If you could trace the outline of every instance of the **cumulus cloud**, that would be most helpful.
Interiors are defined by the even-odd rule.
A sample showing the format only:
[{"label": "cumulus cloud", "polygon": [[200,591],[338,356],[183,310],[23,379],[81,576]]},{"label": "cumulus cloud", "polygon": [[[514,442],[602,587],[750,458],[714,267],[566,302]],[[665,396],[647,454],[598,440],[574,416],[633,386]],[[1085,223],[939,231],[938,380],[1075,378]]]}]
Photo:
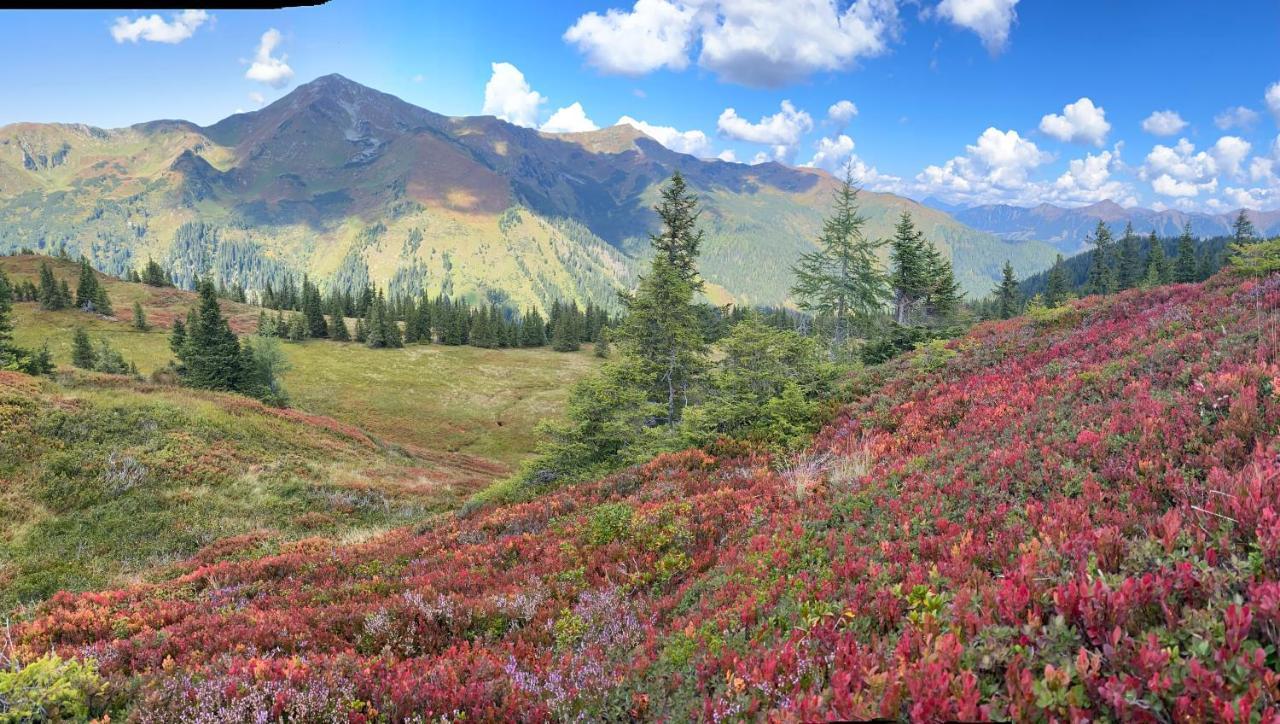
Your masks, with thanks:
[{"label": "cumulus cloud", "polygon": [[697,7],[666,0],[637,0],[630,12],[610,8],[603,16],[593,11],[581,16],[563,35],[564,40],[578,47],[590,64],[607,73],[638,75],[666,67],[676,71],[687,68],[689,47],[693,40]]},{"label": "cumulus cloud", "polygon": [[739,116],[734,108],[726,108],[718,118],[717,128],[720,133],[730,138],[743,141],[774,146],[774,157],[780,161],[789,158],[804,134],[813,129],[813,121],[809,114],[802,110],[798,110],[788,99],[780,103],[780,111],[776,114],[764,116],[756,123],[752,123]]},{"label": "cumulus cloud", "polygon": [[710,140],[704,132],[697,130],[681,131],[673,127],[655,125],[623,115],[618,121],[616,125],[629,125],[646,134],[667,148],[677,152],[702,157],[711,156]]},{"label": "cumulus cloud", "polygon": [[1016,20],[1015,7],[1019,0],[944,0],[935,8],[939,16],[958,26],[972,31],[978,35],[989,53],[994,55],[1005,48],[1011,27]]},{"label": "cumulus cloud", "polygon": [[482,112],[523,127],[536,127],[540,107],[547,99],[531,88],[522,72],[512,64],[504,62],[491,63],[492,74],[484,89],[484,100]]},{"label": "cumulus cloud", "polygon": [[1164,110],[1151,113],[1142,123],[1142,130],[1155,136],[1171,136],[1176,135],[1185,129],[1189,124],[1181,118],[1180,114],[1172,110]]},{"label": "cumulus cloud", "polygon": [[833,173],[843,169],[853,154],[855,145],[853,140],[849,135],[841,134],[835,138],[824,137],[817,142],[815,155],[805,166],[821,168]]},{"label": "cumulus cloud", "polygon": [[245,75],[247,79],[257,81],[278,88],[285,86],[294,77],[294,70],[286,63],[287,57],[284,53],[277,58],[273,54],[283,38],[278,30],[270,28],[262,35],[253,61]]},{"label": "cumulus cloud", "polygon": [[859,112],[857,107],[852,101],[846,100],[841,100],[830,106],[827,112],[827,119],[837,127],[842,128],[846,127]]},{"label": "cumulus cloud", "polygon": [[974,143],[967,146],[965,155],[956,157],[941,165],[930,165],[916,176],[919,191],[940,195],[955,201],[986,203],[1001,201],[1025,200],[1030,197],[1028,173],[1052,159],[1051,155],[1042,151],[1032,142],[1012,130],[1004,131],[989,126]]},{"label": "cumulus cloud", "polygon": [[1054,201],[1073,203],[1093,203],[1108,199],[1118,200],[1123,203],[1137,203],[1129,185],[1112,177],[1112,171],[1119,161],[1118,156],[1109,151],[1103,151],[1097,154],[1086,154],[1085,158],[1069,160],[1067,170],[1054,183],[1050,190]]},{"label": "cumulus cloud", "polygon": [[264,95],[256,91],[248,93],[248,97],[255,105],[261,106],[266,103],[266,99]]},{"label": "cumulus cloud", "polygon": [[1280,120],[1280,80],[1267,88],[1265,95],[1265,101],[1268,108],[1279,122]]},{"label": "cumulus cloud", "polygon": [[1243,139],[1235,136],[1222,136],[1209,151],[1220,170],[1234,176],[1238,177],[1242,175],[1242,163],[1252,149],[1251,144]]},{"label": "cumulus cloud", "polygon": [[198,9],[190,9],[171,15],[172,19],[167,21],[158,14],[137,17],[132,20],[126,17],[118,17],[110,29],[111,34],[117,43],[146,41],[173,44],[179,43],[191,37],[199,27],[207,21],[210,17],[206,11]]},{"label": "cumulus cloud", "polygon": [[1259,114],[1255,111],[1244,106],[1238,106],[1224,110],[1214,117],[1214,123],[1220,130],[1229,130],[1235,127],[1246,131],[1253,126],[1259,119]]},{"label": "cumulus cloud", "polygon": [[718,154],[716,158],[722,161],[729,162],[736,162],[737,160],[735,151],[731,149],[725,149]]},{"label": "cumulus cloud", "polygon": [[586,114],[580,102],[575,102],[570,105],[556,110],[546,122],[541,126],[541,130],[550,133],[565,133],[593,131],[599,128]]},{"label": "cumulus cloud", "polygon": [[697,64],[716,73],[722,80],[752,86],[776,87],[805,78],[813,72],[846,68],[859,58],[875,56],[886,51],[890,40],[896,38],[899,26],[896,0],[855,0],[842,12],[836,0],[795,0],[786,4],[769,0],[637,0],[629,11],[617,9],[583,15],[564,33],[564,39],[578,48],[590,64],[604,72],[634,75],[661,69],[684,70],[697,48]]},{"label": "cumulus cloud", "polygon": [[1074,103],[1066,104],[1061,115],[1051,114],[1043,116],[1039,127],[1041,131],[1052,137],[1065,142],[1085,143],[1100,146],[1104,143],[1106,136],[1110,129],[1110,125],[1105,119],[1105,110],[1100,106],[1095,106],[1091,98],[1083,97]]},{"label": "cumulus cloud", "polygon": [[1213,193],[1217,188],[1218,161],[1213,154],[1204,151],[1196,152],[1195,145],[1183,137],[1173,146],[1157,145],[1148,153],[1139,177],[1151,182],[1152,188],[1157,194],[1173,197],[1193,197],[1202,192]]}]

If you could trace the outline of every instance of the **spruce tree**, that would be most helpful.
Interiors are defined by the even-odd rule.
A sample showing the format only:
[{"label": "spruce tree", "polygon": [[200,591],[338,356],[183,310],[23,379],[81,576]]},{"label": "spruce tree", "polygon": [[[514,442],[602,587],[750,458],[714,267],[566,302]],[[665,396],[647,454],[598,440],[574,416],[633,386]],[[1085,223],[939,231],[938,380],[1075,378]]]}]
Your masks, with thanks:
[{"label": "spruce tree", "polygon": [[1245,244],[1255,240],[1257,236],[1254,226],[1246,213],[1245,209],[1241,208],[1233,224],[1233,241],[1237,244]]},{"label": "spruce tree", "polygon": [[74,331],[72,343],[72,361],[73,365],[82,369],[93,370],[97,364],[97,356],[87,332],[82,328],[78,327]]},{"label": "spruce tree", "polygon": [[1095,247],[1090,256],[1090,264],[1087,277],[1085,290],[1087,294],[1107,294],[1115,290],[1116,284],[1115,262],[1113,258],[1114,254],[1114,242],[1109,227],[1100,219],[1090,240]]},{"label": "spruce tree", "polygon": [[48,263],[41,261],[39,269],[39,284],[38,301],[41,309],[48,311],[56,311],[65,309],[68,305],[62,290],[54,276],[51,268]]},{"label": "spruce tree", "polygon": [[942,322],[951,317],[959,310],[964,294],[955,278],[952,265],[932,243],[925,247],[926,269],[929,285],[929,291],[925,301],[925,313],[936,322]]},{"label": "spruce tree", "polygon": [[238,390],[243,376],[242,356],[239,341],[221,312],[214,284],[208,279],[199,282],[198,289],[200,296],[196,313],[191,318],[179,356],[184,370],[183,381],[190,386],[203,389],[224,390]]},{"label": "spruce tree", "polygon": [[697,216],[696,200],[687,194],[682,180],[677,176],[663,193],[664,203],[657,208],[664,230],[651,238],[655,253],[648,273],[641,277],[636,292],[621,296],[627,315],[617,331],[617,341],[635,372],[647,399],[662,405],[667,428],[673,432],[684,409],[689,403],[690,391],[705,372],[707,351],[699,315],[693,300],[699,284],[696,262],[703,233],[692,225]]},{"label": "spruce tree", "polygon": [[57,309],[66,309],[71,307],[73,303],[73,298],[67,281],[64,279],[59,281],[58,286],[58,304]]},{"label": "spruce tree", "polygon": [[995,290],[996,302],[996,314],[1001,319],[1009,319],[1020,314],[1020,296],[1017,279],[1011,264],[1007,259],[1002,269],[1002,278]]},{"label": "spruce tree", "polygon": [[16,356],[13,344],[13,337],[14,325],[12,317],[13,288],[4,270],[0,267],[0,369],[8,367],[14,360]]},{"label": "spruce tree", "polygon": [[545,323],[540,313],[535,308],[531,308],[526,312],[521,325],[521,345],[525,347],[541,347],[547,344],[545,332]]},{"label": "spruce tree", "polygon": [[845,353],[852,323],[868,322],[889,297],[886,280],[879,267],[875,254],[878,243],[867,240],[863,231],[866,219],[860,214],[850,166],[841,186],[835,191],[833,214],[825,220],[816,251],[803,254],[793,269],[796,279],[792,292],[801,308],[819,315],[831,316],[833,323],[831,353],[834,357]]},{"label": "spruce tree", "polygon": [[1044,298],[1044,302],[1047,307],[1058,307],[1066,301],[1069,292],[1063,256],[1058,254],[1053,265],[1049,271]]},{"label": "spruce tree", "polygon": [[147,321],[144,309],[139,301],[135,301],[133,305],[132,316],[132,324],[133,328],[139,331],[148,331],[150,327]]},{"label": "spruce tree", "polygon": [[916,229],[909,213],[904,211],[895,227],[895,232],[890,242],[892,269],[889,279],[893,292],[896,322],[901,325],[909,324],[914,312],[932,290],[931,271],[923,233]]},{"label": "spruce tree", "polygon": [[334,305],[334,307],[329,317],[328,328],[328,337],[334,341],[343,342],[350,341],[351,338],[343,315],[340,301]]},{"label": "spruce tree", "polygon": [[661,232],[651,236],[651,246],[657,254],[665,255],[672,270],[689,284],[696,293],[703,287],[696,268],[696,262],[703,239],[703,231],[697,227],[697,220],[700,213],[697,207],[697,197],[691,193],[681,173],[676,171],[669,182],[661,191],[661,200],[655,210],[662,222]]},{"label": "spruce tree", "polygon": [[1144,271],[1139,249],[1138,240],[1133,231],[1132,224],[1128,223],[1119,243],[1117,277],[1117,287],[1121,290],[1127,289],[1137,286],[1142,280]]},{"label": "spruce tree", "polygon": [[1163,243],[1157,238],[1154,229],[1149,233],[1148,242],[1149,247],[1146,265],[1146,274],[1142,284],[1147,287],[1153,287],[1171,282],[1172,271],[1165,252]]},{"label": "spruce tree", "polygon": [[1185,226],[1178,242],[1176,259],[1173,268],[1173,281],[1180,283],[1195,282],[1197,277],[1197,264],[1194,241],[1191,232],[1191,226],[1189,221]]},{"label": "spruce tree", "polygon": [[79,278],[76,293],[75,306],[86,311],[93,311],[99,295],[98,286],[98,281],[87,259],[82,257],[80,263]]},{"label": "spruce tree", "polygon": [[169,339],[170,348],[175,355],[181,357],[186,343],[186,325],[180,317],[174,320]]}]

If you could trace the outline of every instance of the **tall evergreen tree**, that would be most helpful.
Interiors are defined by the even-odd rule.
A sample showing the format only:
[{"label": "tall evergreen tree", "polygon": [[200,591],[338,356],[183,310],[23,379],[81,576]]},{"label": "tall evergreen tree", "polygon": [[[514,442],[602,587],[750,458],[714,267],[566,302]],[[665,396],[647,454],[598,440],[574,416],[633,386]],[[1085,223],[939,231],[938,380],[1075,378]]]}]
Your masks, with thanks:
[{"label": "tall evergreen tree", "polygon": [[328,337],[328,323],[324,315],[323,302],[318,287],[309,281],[309,277],[304,276],[301,302],[302,310],[306,325],[307,335],[311,338],[322,339]]},{"label": "tall evergreen tree", "polygon": [[1002,269],[1002,278],[995,290],[996,304],[996,315],[1001,319],[1008,319],[1018,315],[1020,311],[1020,296],[1017,279],[1011,264],[1007,259]]},{"label": "tall evergreen tree", "polygon": [[528,347],[538,347],[545,346],[547,342],[545,331],[545,324],[542,316],[536,309],[531,307],[524,316],[521,326],[521,346]]},{"label": "tall evergreen tree", "polygon": [[803,254],[793,269],[796,279],[792,292],[801,308],[822,315],[830,316],[833,321],[832,356],[845,354],[851,324],[869,321],[889,297],[885,276],[880,270],[875,254],[878,243],[867,240],[863,231],[866,219],[860,214],[850,166],[841,185],[835,192],[833,213],[825,220],[816,251]]},{"label": "tall evergreen tree", "polygon": [[13,288],[4,270],[0,267],[0,370],[8,367],[14,360],[16,356],[13,341],[14,324],[12,318]]},{"label": "tall evergreen tree", "polygon": [[72,361],[73,365],[82,369],[92,370],[96,368],[97,356],[89,337],[83,328],[77,327],[73,333],[72,348]]},{"label": "tall evergreen tree", "polygon": [[696,263],[703,239],[703,232],[696,224],[700,213],[697,207],[697,197],[689,190],[681,173],[676,171],[669,182],[661,191],[661,201],[655,209],[662,221],[662,227],[659,233],[651,236],[651,245],[655,252],[666,256],[672,271],[680,276],[695,292],[701,290],[703,284],[698,275]]},{"label": "tall evergreen tree", "polygon": [[1137,238],[1132,227],[1132,223],[1128,223],[1120,240],[1119,244],[1117,268],[1117,288],[1121,290],[1137,286],[1142,280],[1144,271]]},{"label": "tall evergreen tree", "polygon": [[[41,261],[39,269],[39,286],[38,301],[41,308],[47,311],[56,311],[64,309],[70,304],[65,286],[61,286],[54,276],[51,268],[48,263]],[[64,280],[61,285],[66,285]]]},{"label": "tall evergreen tree", "polygon": [[1177,254],[1173,268],[1173,281],[1183,283],[1196,281],[1197,275],[1197,264],[1194,241],[1191,232],[1191,224],[1187,222],[1178,241]]},{"label": "tall evergreen tree", "polygon": [[929,292],[925,300],[926,314],[935,321],[943,321],[953,316],[960,307],[964,294],[955,278],[952,263],[943,256],[936,246],[929,244],[925,247],[926,267],[929,280]]},{"label": "tall evergreen tree", "polygon": [[1087,294],[1108,294],[1116,289],[1116,279],[1114,253],[1114,241],[1109,228],[1104,221],[1099,220],[1096,228],[1089,240],[1094,244],[1094,249],[1091,254],[1085,290]]},{"label": "tall evergreen tree", "polygon": [[904,211],[895,227],[895,232],[890,241],[892,271],[889,280],[892,286],[897,324],[908,325],[915,311],[932,291],[933,281],[923,233],[916,229],[909,213]]},{"label": "tall evergreen tree", "polygon": [[1044,298],[1045,305],[1052,308],[1059,306],[1065,302],[1069,292],[1063,256],[1058,254],[1053,265],[1049,271]]},{"label": "tall evergreen tree", "polygon": [[139,331],[148,331],[150,327],[148,323],[144,309],[139,301],[135,301],[133,305],[132,316],[132,324],[133,328]]},{"label": "tall evergreen tree", "polygon": [[239,341],[221,312],[213,282],[207,279],[198,284],[199,300],[196,313],[192,316],[185,332],[185,340],[178,355],[184,370],[183,381],[190,386],[203,389],[224,390],[239,390],[243,379],[242,355]]},{"label": "tall evergreen tree", "polygon": [[690,391],[705,371],[707,350],[698,313],[693,298],[700,284],[696,264],[703,232],[696,228],[696,200],[687,194],[682,180],[677,174],[663,193],[664,202],[656,208],[664,230],[651,238],[655,253],[648,273],[642,276],[634,293],[621,296],[627,314],[617,332],[617,342],[636,372],[647,399],[662,405],[667,428],[673,432],[684,409],[689,403]]},{"label": "tall evergreen tree", "polygon": [[1241,208],[1233,224],[1233,239],[1236,244],[1243,244],[1251,242],[1257,238],[1257,234],[1254,226],[1243,208]]},{"label": "tall evergreen tree", "polygon": [[351,338],[346,324],[340,299],[335,298],[329,319],[327,332],[329,338],[335,341],[343,342],[350,341]]},{"label": "tall evergreen tree", "polygon": [[1153,287],[1171,282],[1172,271],[1162,243],[1157,237],[1153,229],[1148,236],[1148,254],[1146,262],[1146,273],[1142,284],[1147,287]]}]

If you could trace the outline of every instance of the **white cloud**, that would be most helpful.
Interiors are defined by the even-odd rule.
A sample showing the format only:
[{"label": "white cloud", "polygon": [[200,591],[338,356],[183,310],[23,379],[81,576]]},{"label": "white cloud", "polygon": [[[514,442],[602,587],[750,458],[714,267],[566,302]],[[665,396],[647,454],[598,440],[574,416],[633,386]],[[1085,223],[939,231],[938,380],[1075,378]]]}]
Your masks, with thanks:
[{"label": "white cloud", "polygon": [[812,158],[805,166],[816,167],[835,173],[845,167],[846,163],[853,154],[855,145],[851,137],[843,133],[834,139],[827,137],[820,139],[815,146],[817,150]]},{"label": "white cloud", "polygon": [[710,141],[706,134],[699,130],[680,131],[673,127],[653,125],[624,115],[618,120],[617,125],[630,125],[644,133],[669,149],[681,153],[702,157],[707,157],[711,155]]},{"label": "white cloud", "polygon": [[734,108],[726,108],[719,117],[717,123],[717,130],[727,137],[748,142],[775,146],[774,155],[777,160],[784,160],[790,157],[804,134],[813,129],[813,121],[809,114],[802,110],[797,110],[789,100],[783,100],[780,105],[780,111],[775,114],[762,117],[758,123],[752,123],[739,116]]},{"label": "white cloud", "polygon": [[727,162],[736,162],[737,160],[735,151],[731,149],[725,149],[716,156],[717,159]]},{"label": "white cloud", "polygon": [[1155,136],[1171,136],[1176,135],[1186,128],[1189,124],[1181,118],[1180,114],[1172,110],[1154,111],[1142,123],[1142,130]]},{"label": "white cloud", "polygon": [[846,100],[841,100],[836,103],[831,105],[827,112],[827,117],[830,122],[841,128],[846,127],[859,112],[858,108],[852,101]]},{"label": "white cloud", "polygon": [[283,87],[294,77],[294,71],[286,62],[287,56],[282,54],[278,57],[272,55],[282,40],[282,36],[278,30],[270,28],[262,36],[253,61],[245,75],[247,79],[264,83],[277,88]]},{"label": "white cloud", "polygon": [[536,127],[540,106],[547,100],[542,95],[531,89],[522,72],[513,65],[505,62],[491,63],[492,74],[484,89],[484,101],[481,113],[492,115],[519,126],[528,127]]},{"label": "white cloud", "polygon": [[1280,81],[1269,86],[1265,93],[1265,101],[1269,109],[1278,121],[1280,121]]},{"label": "white cloud", "polygon": [[750,162],[751,165],[759,165],[773,160],[771,156],[765,152],[761,151],[754,156]]},{"label": "white cloud", "polygon": [[629,10],[610,9],[603,15],[592,11],[581,16],[562,36],[586,56],[587,62],[607,73],[636,75],[664,68],[678,71],[687,68],[695,48],[699,45],[698,63],[728,81],[751,86],[777,87],[801,79],[816,71],[844,69],[858,58],[882,54],[898,31],[897,0],[854,0],[842,13],[835,0],[796,0],[786,3],[769,0],[637,0]]},{"label": "white cloud", "polygon": [[593,11],[580,17],[563,35],[564,40],[577,46],[591,64],[608,73],[638,75],[664,67],[680,71],[688,65],[688,51],[693,39],[697,9],[684,3],[665,0],[637,0],[631,12],[609,9],[603,16]]},{"label": "white cloud", "polygon": [[265,105],[266,100],[263,94],[256,91],[248,93],[248,98],[254,103],[259,106]]},{"label": "white cloud", "polygon": [[1242,106],[1226,109],[1214,117],[1214,123],[1220,130],[1227,130],[1235,128],[1246,130],[1252,127],[1259,118],[1259,114],[1252,109]]},{"label": "white cloud", "polygon": [[1069,160],[1067,170],[1054,183],[1051,190],[1053,200],[1061,202],[1092,203],[1108,199],[1118,200],[1123,203],[1137,203],[1127,183],[1112,178],[1112,171],[1119,161],[1118,156],[1109,151],[1103,151],[1097,154],[1086,154],[1085,158]]},{"label": "white cloud", "polygon": [[172,21],[167,21],[159,15],[140,16],[132,20],[126,17],[117,17],[110,30],[112,36],[117,43],[129,42],[136,43],[142,40],[154,42],[173,44],[179,43],[191,37],[199,27],[207,21],[210,17],[206,11],[198,9],[189,9],[172,15]]},{"label": "white cloud", "polygon": [[1050,114],[1043,116],[1039,127],[1042,132],[1061,141],[1092,144],[1099,147],[1103,144],[1111,126],[1105,119],[1105,112],[1103,108],[1095,105],[1089,97],[1082,97],[1074,103],[1068,104],[1064,107],[1062,115]]},{"label": "white cloud", "polygon": [[1139,175],[1142,179],[1150,181],[1155,192],[1162,195],[1174,197],[1193,197],[1201,192],[1214,193],[1217,188],[1218,161],[1214,154],[1204,151],[1196,152],[1193,144],[1183,137],[1173,147],[1157,144],[1148,154]]},{"label": "white cloud", "polygon": [[1242,163],[1252,149],[1251,144],[1241,138],[1234,136],[1222,136],[1209,151],[1215,160],[1220,170],[1237,177],[1242,176]]},{"label": "white cloud", "polygon": [[954,24],[975,32],[981,39],[988,52],[995,54],[1003,50],[1006,45],[1011,26],[1016,20],[1015,7],[1019,0],[942,0],[936,10],[939,15]]},{"label": "white cloud", "polygon": [[1051,155],[1042,151],[1031,141],[1022,137],[1014,130],[1002,131],[990,126],[981,134],[976,143],[966,147],[966,155],[953,158],[942,165],[930,165],[916,176],[917,190],[923,193],[940,195],[950,200],[979,203],[1032,200],[1036,195],[1028,180],[1028,173],[1052,159]]},{"label": "white cloud", "polygon": [[598,126],[587,116],[580,102],[575,102],[570,105],[559,109],[541,126],[541,130],[550,133],[567,133],[591,131],[597,130]]}]

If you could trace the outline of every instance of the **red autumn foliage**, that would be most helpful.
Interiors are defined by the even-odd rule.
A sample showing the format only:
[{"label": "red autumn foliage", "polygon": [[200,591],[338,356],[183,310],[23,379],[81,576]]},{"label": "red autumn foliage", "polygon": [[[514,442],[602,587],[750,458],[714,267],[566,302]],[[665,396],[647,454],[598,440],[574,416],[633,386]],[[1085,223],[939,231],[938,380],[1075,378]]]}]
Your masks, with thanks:
[{"label": "red autumn foliage", "polygon": [[805,459],[787,468],[760,456],[686,452],[540,498],[352,546],[302,545],[256,561],[205,556],[180,579],[111,592],[56,596],[13,630],[20,651],[92,657],[137,719],[173,720],[181,714],[398,721],[413,716],[505,720],[657,718],[815,720],[842,718],[1195,721],[1280,721],[1280,366],[1276,362],[1280,277],[1242,284],[1222,275],[1202,285],[1178,285],[1080,301],[1055,316],[985,324],[949,346],[958,353],[935,370],[903,358],[853,380],[860,396],[823,430]]}]

